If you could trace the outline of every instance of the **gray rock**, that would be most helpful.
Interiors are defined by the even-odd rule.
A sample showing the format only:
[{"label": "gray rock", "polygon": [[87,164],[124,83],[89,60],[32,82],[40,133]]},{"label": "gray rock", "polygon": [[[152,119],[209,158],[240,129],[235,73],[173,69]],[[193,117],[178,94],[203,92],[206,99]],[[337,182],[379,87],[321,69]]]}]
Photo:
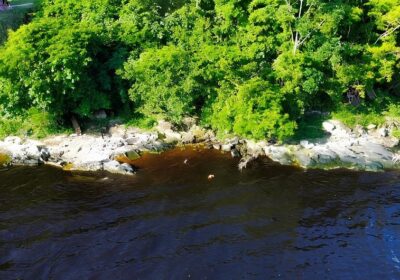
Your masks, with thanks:
[{"label": "gray rock", "polygon": [[235,148],[234,147],[231,151],[231,156],[234,158],[239,158],[241,155],[239,151]]},{"label": "gray rock", "polygon": [[323,125],[324,130],[330,133],[334,132],[333,131],[336,127],[334,123],[331,122],[333,121],[324,121],[322,125]]},{"label": "gray rock", "polygon": [[373,161],[371,162],[367,162],[365,165],[365,170],[368,171],[377,171],[382,170],[384,169],[384,165],[381,162],[377,161]]},{"label": "gray rock", "polygon": [[313,166],[315,163],[313,159],[311,157],[309,152],[305,150],[299,150],[294,152],[294,156],[297,162],[300,166],[305,168]]},{"label": "gray rock", "polygon": [[240,140],[239,137],[235,137],[231,139],[229,139],[226,141],[227,143],[232,145],[233,146],[238,145]]},{"label": "gray rock", "polygon": [[383,127],[379,129],[378,132],[381,137],[385,137],[389,136],[389,130],[387,128]]},{"label": "gray rock", "polygon": [[310,149],[314,147],[314,144],[312,143],[310,143],[306,140],[302,140],[301,142],[300,140],[300,144],[303,148],[308,149]]},{"label": "gray rock", "polygon": [[213,144],[213,149],[220,150],[221,149],[221,145],[219,144]]},{"label": "gray rock", "polygon": [[121,164],[117,161],[113,160],[114,161],[109,161],[104,163],[103,168],[106,171],[110,172],[110,173],[127,175],[131,175],[135,173],[135,172],[132,166],[128,164],[124,163],[125,164]]},{"label": "gray rock", "polygon": [[138,143],[138,139],[134,137],[130,137],[132,138],[127,138],[126,141],[127,144],[130,145],[134,145]]},{"label": "gray rock", "polygon": [[165,136],[164,142],[170,144],[180,142],[182,137],[181,134],[173,130],[173,126],[171,123],[161,120],[160,120],[156,128],[159,133]]},{"label": "gray rock", "polygon": [[255,160],[257,157],[252,156],[248,155],[243,157],[242,157],[239,163],[238,168],[241,171],[246,168],[247,168],[248,164]]},{"label": "gray rock", "polygon": [[188,130],[194,126],[197,125],[198,121],[198,118],[190,117],[185,117],[184,119],[183,117],[182,123],[186,128]]},{"label": "gray rock", "polygon": [[135,172],[135,171],[132,166],[126,163],[120,165],[119,169],[122,173],[120,174],[134,174]]},{"label": "gray rock", "polygon": [[366,131],[362,126],[358,125],[353,129],[353,133],[354,133],[356,137],[360,137],[364,135],[365,133],[366,135]]},{"label": "gray rock", "polygon": [[14,136],[8,136],[10,137],[6,137],[3,142],[7,144],[11,144],[20,145],[22,144],[22,142],[21,138]]},{"label": "gray rock", "polygon": [[45,147],[41,146],[39,148],[40,155],[40,159],[45,162],[46,162],[50,159],[51,155],[49,149]]},{"label": "gray rock", "polygon": [[265,154],[274,161],[278,162],[285,165],[289,165],[293,163],[293,159],[291,155],[291,153],[288,147],[284,146],[274,146],[270,145],[272,146],[266,146],[264,149]]},{"label": "gray rock", "polygon": [[190,131],[186,132],[183,132],[181,136],[181,141],[183,144],[187,144],[194,143],[196,139],[194,134]]},{"label": "gray rock", "polygon": [[246,140],[245,142],[246,150],[246,154],[256,157],[258,157],[262,155],[264,155],[264,149],[267,145],[266,141],[261,141],[257,142],[250,140]]},{"label": "gray rock", "polygon": [[133,151],[129,151],[125,153],[126,156],[129,160],[133,160],[132,161],[137,159],[141,157],[140,153],[139,151],[131,150]]},{"label": "gray rock", "polygon": [[225,144],[221,145],[221,150],[225,152],[227,152],[231,151],[234,147],[234,145],[229,143],[227,144]]}]

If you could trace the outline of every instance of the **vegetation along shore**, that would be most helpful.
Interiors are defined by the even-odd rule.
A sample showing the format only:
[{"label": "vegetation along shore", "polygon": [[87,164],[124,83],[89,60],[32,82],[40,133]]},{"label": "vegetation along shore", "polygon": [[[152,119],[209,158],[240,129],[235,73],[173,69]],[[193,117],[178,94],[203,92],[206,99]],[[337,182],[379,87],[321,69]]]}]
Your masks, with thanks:
[{"label": "vegetation along shore", "polygon": [[0,137],[1,161],[14,164],[51,163],[70,169],[107,170],[127,174],[135,171],[129,158],[144,152],[159,151],[175,145],[200,142],[209,147],[222,149],[242,158],[241,168],[260,154],[285,164],[293,164],[304,167],[348,167],[373,170],[398,167],[397,145],[400,133],[400,0],[335,1],[311,0],[307,1],[261,0],[85,0],[79,1],[65,0],[11,1],[11,8],[0,12]]}]

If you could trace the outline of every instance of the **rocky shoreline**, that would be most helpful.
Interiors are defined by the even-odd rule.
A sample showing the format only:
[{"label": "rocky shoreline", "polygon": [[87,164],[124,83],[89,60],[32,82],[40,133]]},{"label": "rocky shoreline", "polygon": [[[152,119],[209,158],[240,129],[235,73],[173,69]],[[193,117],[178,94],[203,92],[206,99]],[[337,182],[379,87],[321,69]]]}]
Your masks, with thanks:
[{"label": "rocky shoreline", "polygon": [[155,129],[151,131],[117,125],[110,128],[106,134],[79,135],[63,135],[53,136],[42,140],[22,139],[18,137],[8,137],[0,142],[0,166],[49,164],[70,171],[106,171],[119,174],[134,174],[136,170],[133,161],[145,153],[158,153],[176,146],[199,143],[208,148],[216,149],[231,153],[233,157],[240,157],[239,169],[245,168],[250,162],[259,157],[266,156],[284,165],[293,165],[305,168],[320,168],[329,169],[342,167],[362,170],[375,171],[400,167],[400,155],[397,148],[399,140],[390,136],[390,131],[393,127],[388,125],[378,128],[372,125],[365,129],[358,127],[354,129],[349,129],[338,121],[332,120],[323,122],[323,127],[326,132],[326,137],[311,141],[305,140],[290,144],[274,144],[263,141],[257,142],[236,137],[219,141],[213,132],[198,126],[194,119],[187,119],[183,128],[175,129],[172,124],[161,120]]}]

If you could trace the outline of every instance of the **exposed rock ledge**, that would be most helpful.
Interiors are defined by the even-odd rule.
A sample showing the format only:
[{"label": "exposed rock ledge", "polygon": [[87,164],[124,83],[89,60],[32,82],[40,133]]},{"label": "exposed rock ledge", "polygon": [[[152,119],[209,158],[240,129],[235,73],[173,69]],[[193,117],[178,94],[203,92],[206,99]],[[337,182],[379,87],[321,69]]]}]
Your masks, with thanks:
[{"label": "exposed rock ledge", "polygon": [[154,131],[145,131],[135,128],[126,128],[122,125],[112,127],[107,135],[63,135],[50,137],[41,141],[9,137],[0,142],[0,164],[17,165],[31,165],[48,164],[57,166],[66,170],[95,171],[105,170],[112,173],[127,174],[135,174],[135,168],[131,162],[145,152],[159,152],[178,144],[204,143],[210,148],[219,149],[231,153],[233,157],[241,157],[239,169],[246,167],[249,162],[260,156],[267,156],[277,162],[287,165],[294,165],[306,168],[331,168],[344,167],[365,170],[380,170],[400,167],[400,155],[396,153],[398,140],[389,136],[389,127],[376,128],[371,126],[369,131],[358,128],[352,131],[336,120],[324,121],[323,126],[328,135],[324,138],[313,141],[304,140],[299,143],[282,145],[270,144],[265,141],[256,142],[237,138],[228,139],[224,141],[218,141],[213,132],[197,126],[194,121],[189,119],[186,123],[186,129],[178,131],[168,122],[160,121],[158,125]]}]

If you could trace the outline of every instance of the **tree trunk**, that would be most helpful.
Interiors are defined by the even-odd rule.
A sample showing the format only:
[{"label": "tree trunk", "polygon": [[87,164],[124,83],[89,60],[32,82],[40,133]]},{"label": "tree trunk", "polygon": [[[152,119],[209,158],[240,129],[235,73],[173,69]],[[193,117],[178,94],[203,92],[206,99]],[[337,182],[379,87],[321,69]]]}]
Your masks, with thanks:
[{"label": "tree trunk", "polygon": [[73,115],[72,114],[71,119],[72,125],[74,129],[76,134],[79,135],[81,135],[82,134],[80,126],[75,116]]}]

